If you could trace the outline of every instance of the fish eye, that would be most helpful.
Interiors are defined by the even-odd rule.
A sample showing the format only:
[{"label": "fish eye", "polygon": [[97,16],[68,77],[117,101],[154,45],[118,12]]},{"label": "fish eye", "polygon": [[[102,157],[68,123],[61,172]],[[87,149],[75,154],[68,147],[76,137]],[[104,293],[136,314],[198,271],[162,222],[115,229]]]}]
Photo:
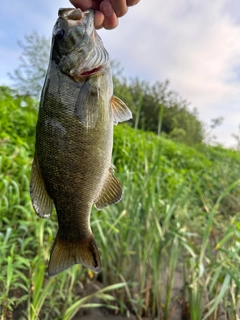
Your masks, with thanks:
[{"label": "fish eye", "polygon": [[65,32],[63,29],[58,29],[56,32],[55,37],[56,35],[56,38],[60,40],[63,39]]}]

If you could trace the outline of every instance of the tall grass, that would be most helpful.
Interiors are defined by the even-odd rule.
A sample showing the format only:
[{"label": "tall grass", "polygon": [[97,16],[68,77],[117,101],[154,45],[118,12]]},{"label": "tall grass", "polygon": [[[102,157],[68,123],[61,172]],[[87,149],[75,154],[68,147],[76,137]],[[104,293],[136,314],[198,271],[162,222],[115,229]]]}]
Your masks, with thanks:
[{"label": "tall grass", "polygon": [[[22,98],[6,95],[5,99],[0,100],[0,110],[4,116],[1,125],[4,129],[0,134],[0,244],[1,248],[0,263],[0,319],[73,319],[82,309],[106,306],[116,313],[132,312],[139,319],[145,316],[155,319],[172,319],[176,311],[176,305],[180,305],[188,319],[218,319],[220,313],[227,319],[236,319],[238,310],[240,281],[239,280],[239,241],[240,237],[239,204],[240,187],[239,183],[240,155],[234,151],[202,146],[191,148],[170,141],[150,133],[144,133],[125,126],[116,126],[113,159],[116,169],[116,175],[123,185],[124,195],[122,202],[99,212],[93,209],[91,220],[92,228],[98,244],[103,264],[103,270],[97,278],[79,264],[51,279],[47,278],[46,267],[52,243],[57,230],[56,215],[48,220],[42,220],[35,215],[31,206],[29,195],[29,176],[34,144],[34,128],[36,113],[31,107],[31,102],[27,101],[29,108],[19,109]],[[8,98],[12,109],[17,108],[15,123],[18,127],[18,133],[15,132],[10,113],[5,111]],[[174,288],[175,278],[180,270],[182,289],[177,292]],[[86,290],[90,282],[94,289],[91,293]]]}]

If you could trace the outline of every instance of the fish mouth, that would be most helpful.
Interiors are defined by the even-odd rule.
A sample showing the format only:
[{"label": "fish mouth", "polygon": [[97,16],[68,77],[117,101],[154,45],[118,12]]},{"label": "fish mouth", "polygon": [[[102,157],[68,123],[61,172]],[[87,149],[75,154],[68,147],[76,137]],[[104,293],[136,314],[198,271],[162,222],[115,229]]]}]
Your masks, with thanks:
[{"label": "fish mouth", "polygon": [[59,17],[73,20],[80,20],[84,17],[84,13],[79,7],[78,9],[74,8],[60,8],[58,12],[58,15]]},{"label": "fish mouth", "polygon": [[69,27],[73,27],[82,23],[83,19],[91,12],[89,10],[85,11],[83,11],[79,8],[60,8],[58,12],[58,16],[63,19],[66,20],[69,26]]},{"label": "fish mouth", "polygon": [[75,71],[71,76],[74,80],[75,81],[82,81],[84,79],[96,76],[100,75],[99,74],[102,70],[104,66],[105,65],[103,65],[90,69],[84,69],[80,71],[82,72],[77,72]]},{"label": "fish mouth", "polygon": [[86,77],[84,76],[90,76],[94,75],[99,72],[102,68],[102,66],[98,66],[100,67],[97,67],[91,70],[85,71],[81,73],[80,72],[80,76]]}]

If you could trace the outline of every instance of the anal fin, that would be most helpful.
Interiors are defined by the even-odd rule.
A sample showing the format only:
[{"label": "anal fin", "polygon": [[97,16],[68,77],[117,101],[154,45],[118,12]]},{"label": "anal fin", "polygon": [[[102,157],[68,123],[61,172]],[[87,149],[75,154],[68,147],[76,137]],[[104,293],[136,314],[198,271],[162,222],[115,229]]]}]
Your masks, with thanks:
[{"label": "anal fin", "polygon": [[46,218],[50,217],[53,207],[53,201],[48,194],[45,188],[45,186],[40,169],[36,153],[35,153],[33,162],[32,167],[30,182],[30,192],[32,203],[33,206],[38,216],[43,217],[41,218]]},{"label": "anal fin", "polygon": [[119,182],[115,177],[113,174],[113,169],[109,167],[109,173],[104,185],[99,196],[98,197],[94,202],[96,209],[100,210],[109,205],[114,204],[118,202],[122,199],[122,189]]}]

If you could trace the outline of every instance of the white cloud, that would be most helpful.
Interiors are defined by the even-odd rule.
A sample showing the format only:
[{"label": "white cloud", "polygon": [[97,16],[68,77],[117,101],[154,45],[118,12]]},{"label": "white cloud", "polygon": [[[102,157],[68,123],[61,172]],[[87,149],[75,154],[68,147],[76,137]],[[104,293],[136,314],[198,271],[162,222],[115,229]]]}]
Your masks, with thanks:
[{"label": "white cloud", "polygon": [[[113,54],[119,58],[123,56],[127,71],[130,75],[135,73],[146,76],[151,81],[169,79],[171,88],[178,92],[198,109],[202,120],[209,124],[211,118],[222,116],[226,119],[217,131],[220,142],[226,144],[232,141],[231,133],[236,132],[240,119],[240,78],[236,71],[240,69],[240,26],[232,16],[233,12],[229,11],[227,5],[230,1],[220,0],[214,0],[207,2],[196,0],[185,0],[181,1],[171,0],[167,1],[159,0],[153,0],[150,7],[142,2],[142,6],[132,8],[131,14],[127,17],[124,26],[118,30],[112,42],[110,34],[107,39],[107,47]],[[240,3],[235,3],[240,13]]]}]

